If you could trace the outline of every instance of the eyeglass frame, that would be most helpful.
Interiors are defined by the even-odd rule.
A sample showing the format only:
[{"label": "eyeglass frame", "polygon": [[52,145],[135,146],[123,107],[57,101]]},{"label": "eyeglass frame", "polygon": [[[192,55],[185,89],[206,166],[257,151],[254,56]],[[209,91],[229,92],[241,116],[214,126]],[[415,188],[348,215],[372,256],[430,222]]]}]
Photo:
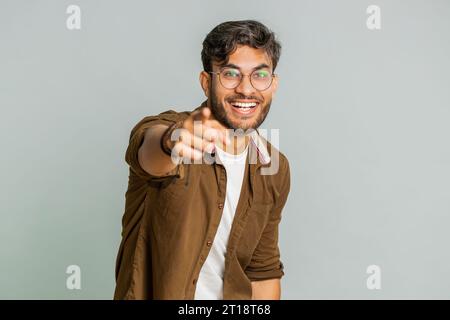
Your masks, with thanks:
[{"label": "eyeglass frame", "polygon": [[[250,76],[255,72],[259,70],[259,69],[254,70],[249,74],[243,74],[243,73],[239,71],[240,72],[242,76],[240,80],[236,86],[232,88],[228,88],[223,85],[220,74],[225,68],[229,68],[231,67],[224,67],[219,70],[221,71],[215,72],[211,71],[207,71],[207,73],[214,74],[218,75],[220,84],[226,89],[234,89],[238,87],[242,82],[242,81],[245,76],[249,76],[250,80],[250,83],[255,90],[260,91],[265,91],[271,87],[274,79],[274,78],[278,75],[273,72],[269,75],[271,75],[271,81],[267,88],[266,88],[262,90],[257,89],[253,84]],[[236,69],[237,68],[230,68],[232,69]]]}]

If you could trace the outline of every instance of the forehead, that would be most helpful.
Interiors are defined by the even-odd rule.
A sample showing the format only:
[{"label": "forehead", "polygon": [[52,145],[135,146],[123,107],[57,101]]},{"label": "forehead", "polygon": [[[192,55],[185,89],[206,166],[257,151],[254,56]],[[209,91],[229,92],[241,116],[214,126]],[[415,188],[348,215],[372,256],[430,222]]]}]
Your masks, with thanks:
[{"label": "forehead", "polygon": [[254,48],[247,46],[238,46],[235,51],[231,53],[228,57],[228,64],[233,64],[239,67],[243,71],[250,71],[261,64],[265,64],[272,67],[272,64],[271,60],[267,54],[264,49],[260,49]]}]

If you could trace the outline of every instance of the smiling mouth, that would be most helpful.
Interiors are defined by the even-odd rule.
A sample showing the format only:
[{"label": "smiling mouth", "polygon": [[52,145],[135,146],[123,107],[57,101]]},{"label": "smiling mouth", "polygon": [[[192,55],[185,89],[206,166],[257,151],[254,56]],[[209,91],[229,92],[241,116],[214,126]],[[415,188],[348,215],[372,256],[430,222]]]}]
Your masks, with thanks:
[{"label": "smiling mouth", "polygon": [[255,101],[229,101],[228,103],[230,104],[237,113],[244,114],[249,114],[255,111],[256,107],[260,106],[259,105],[259,102]]}]

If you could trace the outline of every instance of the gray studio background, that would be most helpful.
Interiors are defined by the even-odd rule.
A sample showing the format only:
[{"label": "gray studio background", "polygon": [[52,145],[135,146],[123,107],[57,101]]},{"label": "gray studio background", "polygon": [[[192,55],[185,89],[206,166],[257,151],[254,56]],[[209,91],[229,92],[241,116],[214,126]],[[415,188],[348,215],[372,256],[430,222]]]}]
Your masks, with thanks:
[{"label": "gray studio background", "polygon": [[[277,32],[283,45],[283,52],[277,71],[281,78],[280,88],[263,128],[280,128],[280,148],[290,159],[293,187],[280,224],[280,246],[286,274],[282,281],[282,299],[337,299],[450,298],[449,214],[450,210],[450,151],[448,146],[450,111],[450,1],[311,1],[116,1],[108,0],[36,1],[0,0],[0,215],[0,299],[112,299],[115,261],[119,244],[128,170],[124,157],[131,128],[143,117],[171,109],[182,111],[197,107],[204,98],[198,83],[201,43],[206,34],[217,24],[224,21],[251,18],[258,19]],[[366,9],[371,3],[381,7],[381,30],[370,31],[366,26]],[[71,3],[81,7],[81,30],[66,29],[66,9]],[[81,266],[82,290],[68,290],[66,268],[73,264]],[[375,264],[381,267],[381,290],[368,290],[366,267]]]}]

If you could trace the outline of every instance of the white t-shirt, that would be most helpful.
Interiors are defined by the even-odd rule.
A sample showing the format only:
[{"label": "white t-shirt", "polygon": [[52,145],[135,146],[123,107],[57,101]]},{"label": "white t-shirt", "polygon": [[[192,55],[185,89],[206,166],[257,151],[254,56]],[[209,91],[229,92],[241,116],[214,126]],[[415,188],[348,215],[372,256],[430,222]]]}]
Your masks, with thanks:
[{"label": "white t-shirt", "polygon": [[225,266],[225,258],[227,246],[232,224],[240,195],[245,170],[245,166],[248,150],[248,144],[246,148],[241,154],[235,155],[228,153],[216,146],[216,156],[219,157],[226,170],[227,178],[226,193],[222,216],[211,248],[207,258],[203,265],[196,285],[195,300],[223,300],[223,277]]}]

